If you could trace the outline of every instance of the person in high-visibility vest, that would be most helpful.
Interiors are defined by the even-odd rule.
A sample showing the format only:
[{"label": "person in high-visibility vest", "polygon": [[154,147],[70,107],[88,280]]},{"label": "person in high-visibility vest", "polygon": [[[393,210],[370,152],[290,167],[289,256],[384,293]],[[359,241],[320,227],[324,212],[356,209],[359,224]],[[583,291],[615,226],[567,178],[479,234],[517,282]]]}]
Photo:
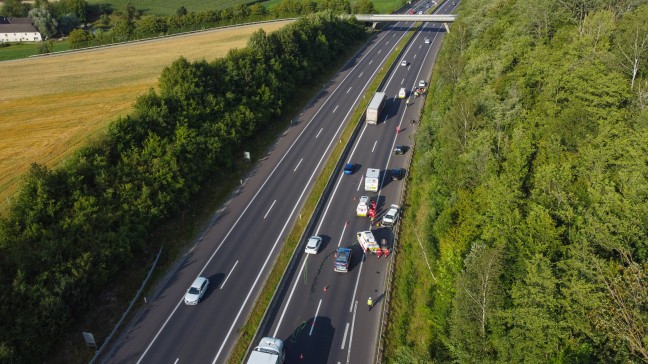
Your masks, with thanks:
[{"label": "person in high-visibility vest", "polygon": [[373,306],[373,301],[371,297],[369,297],[367,302],[368,304],[369,310],[371,310]]}]

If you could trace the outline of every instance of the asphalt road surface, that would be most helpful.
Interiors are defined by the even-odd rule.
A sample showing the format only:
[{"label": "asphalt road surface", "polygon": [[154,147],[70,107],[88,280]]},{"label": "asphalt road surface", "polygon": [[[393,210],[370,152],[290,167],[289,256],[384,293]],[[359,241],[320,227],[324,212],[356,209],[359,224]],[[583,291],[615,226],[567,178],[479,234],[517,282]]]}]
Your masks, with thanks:
[{"label": "asphalt road surface", "polygon": [[[373,39],[344,66],[277,142],[235,193],[156,296],[150,297],[146,306],[102,358],[103,363],[224,363],[268,273],[314,182],[357,104],[379,68],[384,66],[385,60],[412,24],[396,23]],[[317,317],[317,342],[305,337],[302,343],[288,343],[289,362],[295,361],[297,352],[319,357],[318,362],[348,362],[342,353],[354,356],[351,362],[369,362],[373,351],[379,308],[367,313],[363,304],[355,311],[356,301],[363,303],[369,293],[381,292],[383,262],[372,258],[362,263],[360,251],[355,248],[351,271],[345,275],[332,275],[331,261],[325,259],[343,237],[342,245],[349,245],[356,230],[368,227],[368,220],[351,219],[348,228],[342,229],[347,216],[352,217],[355,207],[352,200],[363,172],[355,172],[333,193],[331,206],[324,217],[326,224],[318,228],[325,237],[323,251],[313,259],[303,258],[308,267],[299,273],[299,280],[307,279],[310,283],[293,297],[283,323],[278,323],[277,336],[288,339],[298,326]],[[390,151],[395,141],[395,125],[401,122],[403,131],[397,136],[399,143],[406,144],[412,130],[406,120],[408,111],[403,100],[391,100],[401,86],[411,90],[417,79],[426,79],[421,72],[431,67],[430,57],[436,54],[443,32],[439,26],[427,25],[423,33],[434,42],[423,45],[423,34],[417,35],[404,55],[410,66],[398,68],[386,88],[389,97],[383,114],[390,116],[379,124],[364,130],[352,157],[358,163],[383,169],[390,163]],[[197,275],[207,277],[211,285],[199,305],[187,307],[182,300],[186,291]],[[383,186],[380,208],[395,198],[400,183],[389,182]],[[318,315],[314,312],[320,300],[322,283],[332,285]],[[395,166],[405,157],[391,158]],[[352,338],[354,350],[350,350]]]},{"label": "asphalt road surface", "polygon": [[[260,336],[278,337],[286,341],[286,363],[373,363],[380,326],[380,315],[384,301],[386,270],[388,262],[393,256],[379,258],[371,254],[364,254],[356,239],[356,232],[372,229],[377,241],[393,242],[393,234],[390,228],[372,226],[367,217],[356,217],[356,200],[363,194],[377,200],[379,219],[393,203],[400,205],[402,181],[391,181],[386,170],[405,166],[410,150],[404,155],[395,155],[391,153],[396,144],[410,146],[416,124],[412,125],[411,120],[418,119],[423,100],[410,94],[420,80],[428,80],[445,32],[444,26],[427,22],[420,32],[416,34],[397,62],[407,60],[408,66],[396,66],[381,91],[386,93],[387,100],[378,125],[365,125],[356,141],[348,160],[361,166],[353,175],[344,175],[341,170],[333,191],[313,233],[323,238],[322,247],[317,255],[301,254],[297,272],[292,272],[291,281],[278,297],[282,302],[270,314],[268,327],[262,328]],[[351,247],[353,251],[350,272],[338,273],[333,270],[334,255],[337,247]],[[411,25],[400,23],[390,27],[379,35],[375,47],[387,50],[393,39],[397,39]],[[363,175],[368,167],[382,169],[382,183],[378,193],[364,191]],[[451,13],[454,7],[451,2],[445,2],[436,13]],[[407,90],[410,103],[396,97],[401,86]],[[370,311],[367,301],[371,296],[375,306]],[[424,3],[414,9],[425,11],[428,5]],[[425,44],[425,38],[431,41]]]}]

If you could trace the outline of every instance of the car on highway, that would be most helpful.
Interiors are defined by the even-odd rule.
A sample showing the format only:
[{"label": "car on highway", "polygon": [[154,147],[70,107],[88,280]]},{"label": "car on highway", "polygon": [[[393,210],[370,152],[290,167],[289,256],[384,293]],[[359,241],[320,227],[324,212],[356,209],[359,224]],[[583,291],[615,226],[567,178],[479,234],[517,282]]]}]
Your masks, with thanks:
[{"label": "car on highway", "polygon": [[425,44],[430,44],[430,42],[431,42],[429,38],[425,38],[424,41]]},{"label": "car on highway", "polygon": [[270,337],[263,337],[258,346],[254,348],[246,364],[280,364],[285,362],[285,353],[284,344],[281,339]]},{"label": "car on highway", "polygon": [[420,80],[418,84],[418,87],[421,88],[427,87],[427,82],[424,80]]},{"label": "car on highway", "polygon": [[418,15],[422,15],[424,13],[422,11],[418,11]]},{"label": "car on highway", "polygon": [[334,269],[337,272],[348,272],[351,260],[352,250],[348,248],[343,248],[341,247],[337,249],[335,254]]},{"label": "car on highway", "polygon": [[305,253],[308,254],[317,254],[319,250],[321,245],[322,239],[320,236],[311,236],[308,240],[305,249]]},{"label": "car on highway", "polygon": [[405,169],[403,168],[395,168],[390,170],[390,174],[391,178],[393,181],[397,180],[401,180],[405,175]]},{"label": "car on highway", "polygon": [[400,88],[398,95],[398,97],[402,99],[406,98],[407,94],[406,89],[404,88]]},{"label": "car on highway", "polygon": [[353,174],[355,170],[355,164],[353,163],[347,163],[344,168],[344,174],[349,175]]},{"label": "car on highway", "polygon": [[185,295],[184,300],[185,304],[190,305],[197,305],[200,301],[204,295],[207,290],[209,284],[209,280],[204,277],[197,277],[192,284]]},{"label": "car on highway", "polygon": [[402,60],[400,64],[400,65],[405,67],[408,66],[408,62],[406,60]]},{"label": "car on highway", "polygon": [[400,209],[399,205],[393,204],[392,204],[386,214],[383,216],[382,221],[382,225],[387,227],[391,227],[395,224],[399,217],[400,211]]},{"label": "car on highway", "polygon": [[397,155],[401,155],[405,153],[406,151],[406,147],[403,145],[396,145],[393,151],[394,154]]}]

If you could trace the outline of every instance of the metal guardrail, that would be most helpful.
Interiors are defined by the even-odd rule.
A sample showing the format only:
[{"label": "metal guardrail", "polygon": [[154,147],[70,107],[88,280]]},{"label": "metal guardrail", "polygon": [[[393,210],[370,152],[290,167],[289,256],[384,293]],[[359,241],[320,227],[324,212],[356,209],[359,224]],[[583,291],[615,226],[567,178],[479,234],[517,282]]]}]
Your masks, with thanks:
[{"label": "metal guardrail", "polygon": [[115,326],[113,330],[108,337],[101,346],[95,353],[95,354],[88,364],[93,364],[100,356],[105,347],[109,344],[111,340],[118,330],[123,322],[130,312],[139,298],[145,287],[151,277],[153,272],[156,267],[162,252],[162,247],[160,247],[157,255],[146,277],[142,283],[140,288],[126,310],[122,315],[121,318]]}]

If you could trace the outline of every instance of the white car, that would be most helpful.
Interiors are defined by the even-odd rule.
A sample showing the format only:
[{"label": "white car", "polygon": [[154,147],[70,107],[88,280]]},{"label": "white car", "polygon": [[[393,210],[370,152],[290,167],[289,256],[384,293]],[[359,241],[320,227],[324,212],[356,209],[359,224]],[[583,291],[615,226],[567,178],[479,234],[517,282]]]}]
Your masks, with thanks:
[{"label": "white car", "polygon": [[429,38],[425,38],[424,41],[425,44],[430,44],[430,42],[431,42]]},{"label": "white car", "polygon": [[205,293],[209,284],[209,280],[204,277],[197,277],[185,295],[184,300],[185,304],[190,305],[197,305]]},{"label": "white car", "polygon": [[306,245],[305,252],[307,254],[317,254],[319,250],[322,240],[323,239],[319,236],[314,236],[310,237]]},{"label": "white car", "polygon": [[385,226],[389,227],[394,225],[398,219],[399,218],[400,208],[397,204],[392,204],[386,214],[383,216],[382,221],[382,225]]},{"label": "white car", "polygon": [[427,86],[427,82],[423,80],[420,80],[418,84],[418,87],[423,88]]},{"label": "white car", "polygon": [[408,66],[408,62],[406,60],[402,60],[400,64],[400,65],[405,67]]},{"label": "white car", "polygon": [[402,99],[406,98],[407,95],[406,90],[405,88],[401,88],[398,94],[398,97]]}]

